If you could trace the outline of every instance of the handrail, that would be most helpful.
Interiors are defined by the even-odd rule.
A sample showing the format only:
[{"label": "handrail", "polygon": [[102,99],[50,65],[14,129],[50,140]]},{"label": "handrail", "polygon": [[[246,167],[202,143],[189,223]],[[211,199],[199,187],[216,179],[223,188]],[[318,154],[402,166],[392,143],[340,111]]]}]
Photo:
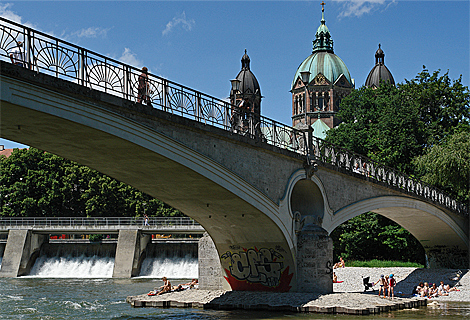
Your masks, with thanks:
[{"label": "handrail", "polygon": [[9,61],[9,55],[16,46],[18,41],[23,41],[21,48],[25,54],[24,63],[25,67],[63,79],[94,89],[118,96],[131,101],[148,100],[148,104],[158,109],[244,136],[264,142],[282,149],[289,150],[300,154],[309,160],[313,157],[319,161],[343,168],[354,173],[356,162],[360,165],[368,179],[374,182],[380,182],[434,202],[460,214],[468,215],[468,207],[452,198],[445,192],[387,166],[382,165],[370,159],[317,138],[310,139],[304,132],[260,115],[245,111],[229,102],[213,97],[155,75],[148,73],[148,89],[139,92],[139,78],[141,71],[136,68],[67,42],[0,17],[0,59]]},{"label": "handrail", "polygon": [[73,227],[77,228],[84,227],[104,227],[115,228],[133,226],[164,227],[171,227],[176,229],[181,227],[188,228],[198,228],[202,226],[194,220],[188,217],[149,217],[146,225],[144,217],[0,217],[0,228],[5,227],[30,227],[37,228],[60,227]]}]

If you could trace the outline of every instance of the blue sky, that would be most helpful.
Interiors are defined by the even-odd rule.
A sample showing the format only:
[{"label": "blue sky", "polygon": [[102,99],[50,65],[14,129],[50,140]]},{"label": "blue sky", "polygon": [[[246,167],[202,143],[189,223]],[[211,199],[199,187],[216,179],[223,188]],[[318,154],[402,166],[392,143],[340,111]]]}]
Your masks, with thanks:
[{"label": "blue sky", "polygon": [[[20,23],[137,67],[147,66],[151,72],[218,98],[226,98],[230,91],[230,80],[236,77],[241,67],[241,58],[246,48],[251,60],[251,69],[260,83],[263,99],[261,109],[263,115],[286,124],[291,124],[291,95],[289,91],[295,72],[302,61],[311,54],[313,40],[321,18],[321,1],[83,1],[1,1],[0,16]],[[443,73],[448,70],[451,78],[455,79],[462,75],[463,84],[469,86],[470,1],[466,0],[456,1],[360,1],[325,1],[325,20],[334,41],[334,52],[344,61],[356,83],[356,88],[362,86],[375,61],[374,55],[380,42],[385,53],[385,64],[391,71],[397,83],[414,78],[424,65],[431,71],[441,69]],[[0,138],[0,143],[9,148],[22,146]]]}]

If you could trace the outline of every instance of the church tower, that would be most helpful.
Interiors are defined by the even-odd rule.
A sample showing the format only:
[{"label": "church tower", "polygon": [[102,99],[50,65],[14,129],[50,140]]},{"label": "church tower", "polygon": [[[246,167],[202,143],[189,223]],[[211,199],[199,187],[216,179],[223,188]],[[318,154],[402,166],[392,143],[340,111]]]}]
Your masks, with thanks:
[{"label": "church tower", "polygon": [[338,56],[334,54],[333,43],[330,32],[325,22],[324,15],[324,4],[322,1],[322,16],[321,23],[316,32],[313,42],[313,49],[312,54],[301,63],[296,72],[291,86],[292,100],[292,122],[294,127],[298,127],[304,124],[314,127],[314,135],[318,137],[321,132],[315,132],[315,128],[322,128],[323,131],[336,126],[341,122],[336,115],[339,109],[339,105],[342,99],[350,93],[354,87],[354,79],[351,79],[349,71],[345,64]]},{"label": "church tower", "polygon": [[241,70],[238,74],[235,80],[231,80],[232,82],[232,88],[230,94],[230,101],[232,105],[238,106],[259,116],[261,112],[261,101],[262,97],[259,84],[255,76],[250,69],[250,59],[245,49],[245,53],[242,57],[241,61],[242,65]]},{"label": "church tower", "polygon": [[375,65],[370,72],[366,79],[365,86],[375,88],[379,87],[381,81],[388,82],[393,85],[395,85],[394,79],[389,69],[385,66],[384,59],[385,54],[381,48],[381,46],[379,43],[379,47],[375,54]]}]

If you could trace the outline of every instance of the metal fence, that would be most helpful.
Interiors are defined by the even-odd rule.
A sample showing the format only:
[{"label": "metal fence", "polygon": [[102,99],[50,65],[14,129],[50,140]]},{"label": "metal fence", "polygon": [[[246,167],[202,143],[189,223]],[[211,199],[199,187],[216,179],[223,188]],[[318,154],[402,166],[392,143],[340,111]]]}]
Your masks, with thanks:
[{"label": "metal fence", "polygon": [[[432,201],[460,214],[468,214],[468,207],[452,198],[441,190],[372,160],[316,138],[311,143],[307,143],[308,139],[304,132],[265,117],[244,111],[226,101],[202,93],[152,74],[146,79],[145,92],[139,91],[139,78],[143,71],[117,61],[0,17],[0,59],[10,61],[10,54],[18,47],[25,55],[21,62],[24,67],[70,81],[136,102],[147,102],[155,108],[245,136],[262,141],[280,148],[296,152],[319,161],[343,168],[349,171],[358,173],[363,172],[371,181],[375,181],[399,188],[405,191]],[[356,163],[361,167],[357,171]]]},{"label": "metal fence", "polygon": [[[23,227],[38,228],[58,228],[62,227],[83,228],[97,227],[102,228],[113,228],[118,229],[121,227],[130,227],[128,226],[140,227],[144,226],[145,219],[141,217],[102,217],[98,218],[86,217],[80,218],[82,217],[2,217],[0,220],[0,227],[15,228]],[[148,221],[148,226],[155,228],[163,227],[164,228],[202,228],[202,226],[191,218],[185,217],[149,217]]]}]

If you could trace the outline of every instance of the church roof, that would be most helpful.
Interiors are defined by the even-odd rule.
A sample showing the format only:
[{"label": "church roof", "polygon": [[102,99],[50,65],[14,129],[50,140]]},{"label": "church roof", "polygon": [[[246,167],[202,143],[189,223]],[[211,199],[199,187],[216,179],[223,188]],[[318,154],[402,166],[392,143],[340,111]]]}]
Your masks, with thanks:
[{"label": "church roof", "polygon": [[319,26],[315,35],[316,38],[313,42],[313,47],[312,54],[309,56],[301,63],[296,72],[292,84],[292,89],[293,89],[297,80],[303,71],[310,71],[309,83],[311,81],[320,73],[324,75],[330,83],[333,83],[343,74],[351,86],[352,84],[351,77],[348,69],[343,61],[338,56],[334,54],[333,43],[330,32],[326,25],[324,17],[324,8],[322,8],[322,17],[320,26]]},{"label": "church roof", "polygon": [[311,126],[313,129],[313,136],[324,140],[325,139],[327,134],[325,133],[330,129],[326,123],[324,122],[319,118],[319,119],[314,122]]},{"label": "church roof", "polygon": [[256,94],[261,96],[260,86],[255,76],[250,69],[250,59],[245,49],[245,53],[241,59],[242,65],[241,70],[237,76],[236,79],[240,80],[240,87],[239,89],[242,94]]},{"label": "church roof", "polygon": [[375,65],[372,69],[366,79],[365,86],[370,87],[378,87],[381,81],[388,82],[395,86],[394,78],[389,70],[385,65],[384,60],[384,53],[382,49],[380,43],[375,55],[376,61]]}]

